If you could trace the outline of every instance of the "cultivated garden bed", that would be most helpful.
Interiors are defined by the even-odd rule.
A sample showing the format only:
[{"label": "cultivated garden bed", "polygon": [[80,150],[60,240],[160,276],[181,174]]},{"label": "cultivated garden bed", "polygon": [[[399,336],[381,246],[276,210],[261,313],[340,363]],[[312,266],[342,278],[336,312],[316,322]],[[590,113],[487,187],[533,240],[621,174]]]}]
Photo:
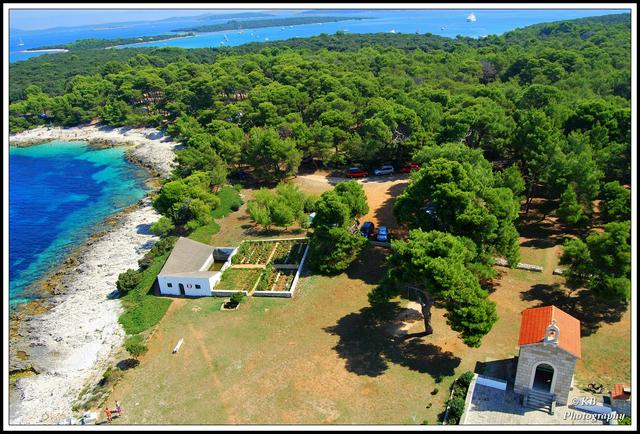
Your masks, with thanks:
[{"label": "cultivated garden bed", "polygon": [[229,268],[223,272],[220,282],[215,286],[214,291],[218,290],[227,291],[243,291],[250,292],[255,284],[259,276],[263,270],[259,269],[241,268]]},{"label": "cultivated garden bed", "polygon": [[278,242],[272,261],[275,264],[298,265],[303,257],[307,244],[306,238],[301,240],[286,240]]},{"label": "cultivated garden bed", "polygon": [[308,241],[307,239],[292,239],[288,240],[252,241],[245,241],[240,244],[237,252],[232,259],[232,265],[264,265],[270,263],[295,266],[299,264],[304,254]]},{"label": "cultivated garden bed", "polygon": [[245,241],[240,244],[237,252],[232,259],[232,264],[236,265],[247,264],[266,264],[268,259],[276,244],[276,242],[270,241],[261,241],[251,242]]},{"label": "cultivated garden bed", "polygon": [[297,270],[283,269],[277,269],[270,264],[266,267],[261,276],[256,288],[256,291],[289,291]]}]

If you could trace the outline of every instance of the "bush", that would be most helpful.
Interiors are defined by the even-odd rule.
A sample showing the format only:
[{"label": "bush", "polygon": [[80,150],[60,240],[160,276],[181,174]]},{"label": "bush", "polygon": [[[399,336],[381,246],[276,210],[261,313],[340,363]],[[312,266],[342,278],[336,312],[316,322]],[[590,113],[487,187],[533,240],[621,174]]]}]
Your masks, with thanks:
[{"label": "bush", "polygon": [[163,255],[171,251],[178,237],[173,236],[163,238],[157,241],[147,253],[138,261],[138,265],[141,271],[145,270],[155,259],[155,258]]},{"label": "bush", "polygon": [[457,381],[458,385],[460,385],[464,390],[466,395],[466,390],[467,390],[474,376],[474,373],[470,371],[467,371],[460,376]]},{"label": "bush", "polygon": [[241,303],[244,298],[244,294],[243,293],[239,291],[240,292],[236,292],[231,296],[230,301],[233,305],[236,305]]},{"label": "bush", "polygon": [[164,237],[168,235],[171,231],[175,229],[171,219],[162,215],[159,220],[150,227],[151,231],[155,234],[159,236]]},{"label": "bush", "polygon": [[125,295],[135,288],[142,280],[142,274],[137,271],[132,269],[128,269],[128,270],[120,274],[116,283],[117,288],[123,296]]},{"label": "bush", "polygon": [[449,407],[447,422],[449,424],[458,424],[462,415],[464,411],[465,402],[464,398],[456,397],[451,399],[446,403]]},{"label": "bush", "polygon": [[125,342],[125,348],[132,357],[137,360],[142,355],[147,352],[148,348],[146,346],[143,342],[142,336],[138,335],[134,335],[127,338]]}]

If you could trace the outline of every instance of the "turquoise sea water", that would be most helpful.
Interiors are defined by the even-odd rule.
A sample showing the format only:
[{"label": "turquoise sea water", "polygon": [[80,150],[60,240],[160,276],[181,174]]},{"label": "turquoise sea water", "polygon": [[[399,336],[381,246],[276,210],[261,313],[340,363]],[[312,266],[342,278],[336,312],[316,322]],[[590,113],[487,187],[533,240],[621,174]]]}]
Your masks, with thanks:
[{"label": "turquoise sea water", "polygon": [[11,305],[37,298],[38,294],[27,290],[29,285],[62,261],[71,250],[95,231],[106,217],[136,202],[147,194],[144,182],[149,174],[124,159],[125,148],[91,149],[86,143],[54,141],[46,144],[23,148],[11,147],[9,153],[9,284]]},{"label": "turquoise sea water", "polygon": [[[260,42],[318,35],[322,33],[333,34],[339,31],[358,33],[390,32],[405,33],[430,33],[450,37],[458,35],[474,37],[497,34],[538,23],[618,13],[629,13],[629,10],[619,9],[483,9],[479,7],[474,9],[424,9],[418,10],[388,9],[384,10],[366,9],[343,11],[329,10],[315,11],[311,14],[326,16],[366,17],[371,19],[293,26],[279,26],[267,28],[209,33],[202,33],[195,37],[137,45],[135,46],[174,46],[188,48],[234,46],[252,42]],[[171,33],[174,29],[226,22],[229,18],[201,19],[186,17],[160,21],[140,22],[145,19],[144,11],[131,10],[131,19],[139,22],[123,23],[113,27],[94,25],[70,28],[61,27],[41,30],[23,31],[10,28],[9,55],[10,62],[24,60],[44,53],[21,53],[26,49],[49,45],[66,43],[88,38],[110,38],[133,37]],[[265,11],[278,19],[306,12],[288,12]],[[469,22],[465,19],[472,11],[478,19],[474,22]]]}]

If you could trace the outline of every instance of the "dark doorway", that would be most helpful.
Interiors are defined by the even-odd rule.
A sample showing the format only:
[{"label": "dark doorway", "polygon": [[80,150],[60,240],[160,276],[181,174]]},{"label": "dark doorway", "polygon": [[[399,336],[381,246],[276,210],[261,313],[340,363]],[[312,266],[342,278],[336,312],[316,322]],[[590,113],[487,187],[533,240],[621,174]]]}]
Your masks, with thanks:
[{"label": "dark doorway", "polygon": [[181,283],[180,282],[179,287],[180,295],[185,295],[184,285]]},{"label": "dark doorway", "polygon": [[549,364],[542,364],[538,365],[536,369],[532,389],[539,391],[549,393],[551,392],[551,387],[554,374],[554,369]]}]

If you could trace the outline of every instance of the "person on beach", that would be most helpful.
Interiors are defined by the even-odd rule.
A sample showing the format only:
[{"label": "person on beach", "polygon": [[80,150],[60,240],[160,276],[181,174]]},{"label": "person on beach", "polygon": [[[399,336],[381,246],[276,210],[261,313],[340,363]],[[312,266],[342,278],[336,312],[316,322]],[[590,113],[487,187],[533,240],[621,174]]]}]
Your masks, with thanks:
[{"label": "person on beach", "polygon": [[121,415],[122,417],[122,408],[119,402],[119,401],[116,400],[115,403],[115,411],[120,419]]},{"label": "person on beach", "polygon": [[112,421],[112,414],[111,410],[107,407],[105,408],[105,412],[107,419],[107,420],[110,424]]}]

